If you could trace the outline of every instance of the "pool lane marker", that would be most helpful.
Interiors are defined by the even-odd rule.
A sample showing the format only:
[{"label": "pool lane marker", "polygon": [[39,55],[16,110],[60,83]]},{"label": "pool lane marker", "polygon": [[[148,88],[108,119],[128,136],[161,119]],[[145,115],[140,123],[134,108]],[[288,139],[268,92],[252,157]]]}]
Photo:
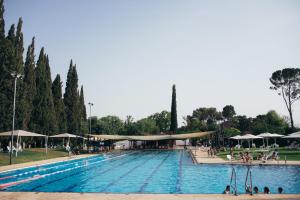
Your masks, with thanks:
[{"label": "pool lane marker", "polygon": [[149,182],[152,178],[154,175],[159,169],[168,158],[170,155],[170,153],[167,154],[167,155],[156,167],[146,179],[143,184],[140,188],[139,193],[145,192],[144,191],[145,187],[149,184]]},{"label": "pool lane marker", "polygon": [[183,155],[183,150],[181,150],[179,165],[178,173],[177,177],[176,186],[176,193],[181,193],[181,187],[182,175],[182,171]]},{"label": "pool lane marker", "polygon": [[100,192],[104,192],[105,191],[109,188],[114,185],[123,178],[127,176],[129,174],[134,170],[142,166],[148,162],[149,161],[155,158],[157,153],[155,154],[145,161],[141,163],[140,163],[129,170],[125,173],[120,176],[116,179],[110,182],[111,183],[107,185],[101,190],[100,191]]},{"label": "pool lane marker", "polygon": [[[111,170],[116,168],[114,167],[119,167],[132,161],[138,159],[138,157],[135,157],[129,160],[126,160],[117,165],[115,165],[109,168],[99,172],[92,175],[92,177],[88,177],[84,179],[80,180],[80,182],[77,182],[77,183],[70,186],[62,190],[65,192],[69,192],[75,188],[81,183],[86,182],[88,179],[89,181],[94,179],[98,176],[107,172],[111,171]],[[74,175],[70,175],[73,176],[78,174],[72,174]],[[63,180],[65,178],[64,176]],[[137,153],[136,151],[135,153]],[[83,173],[82,171],[81,173]],[[60,180],[62,180],[61,178]]]},{"label": "pool lane marker", "polygon": [[[47,171],[51,169],[55,169],[63,167],[74,164],[77,164],[81,162],[96,160],[96,159],[103,158],[101,157],[96,156],[91,156],[94,158],[83,159],[85,158],[78,158],[83,160],[78,161],[74,160],[71,160],[76,162],[67,163],[45,168],[41,168],[39,167],[43,165],[38,165],[34,167],[38,168],[38,169],[30,171],[17,174],[8,176],[1,177],[0,180],[4,180],[12,178],[15,178],[21,176],[35,173],[40,172]],[[107,158],[111,158],[105,155],[102,157]]]},{"label": "pool lane marker", "polygon": [[[37,172],[41,172],[50,170],[51,169],[55,169],[70,165],[75,164],[77,164],[83,161],[79,161],[75,162],[59,165],[54,166],[46,168],[40,168],[40,166],[38,165],[35,167],[38,169],[30,171],[17,174],[3,177],[0,178],[0,180],[6,180],[4,179],[14,178],[25,175],[32,174]],[[97,159],[98,158],[89,158],[91,159],[86,159],[89,161]]]},{"label": "pool lane marker", "polygon": [[[25,179],[17,181],[7,183],[3,184],[0,184],[0,189],[2,190],[8,187],[9,187],[20,184],[35,180],[58,174],[69,171],[79,168],[84,167],[88,165],[92,165],[98,163],[113,159],[121,157],[128,155],[129,154],[124,154],[122,155],[113,157],[98,161],[94,162],[90,164],[89,163],[86,165],[81,165],[74,167],[65,169],[65,170],[58,171],[47,174],[41,175],[36,175],[30,178]],[[130,154],[132,154],[131,152]]]},{"label": "pool lane marker", "polygon": [[42,178],[42,176],[36,175],[36,176],[29,178],[17,181],[7,183],[3,184],[0,185],[0,188],[1,190],[6,188],[9,187],[20,184],[25,183],[30,181],[35,180]]}]

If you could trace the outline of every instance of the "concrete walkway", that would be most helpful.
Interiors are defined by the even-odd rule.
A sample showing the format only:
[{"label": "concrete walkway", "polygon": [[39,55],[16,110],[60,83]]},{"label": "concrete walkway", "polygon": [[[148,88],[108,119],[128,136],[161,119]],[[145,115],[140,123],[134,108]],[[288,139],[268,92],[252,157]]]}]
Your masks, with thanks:
[{"label": "concrete walkway", "polygon": [[[216,156],[214,157],[208,157],[208,154],[206,149],[205,148],[203,149],[191,149],[191,151],[195,159],[198,164],[246,164],[238,160],[232,160],[234,161],[225,160]],[[269,160],[265,163],[260,162],[262,161],[256,161],[256,160],[251,162],[252,165],[299,165],[300,167],[300,161],[286,161],[286,162],[282,160],[278,161],[274,160]],[[228,153],[229,155],[229,152]]]},{"label": "concrete walkway", "polygon": [[208,200],[222,199],[229,200],[239,200],[243,199],[247,200],[262,199],[274,199],[293,200],[300,199],[300,195],[288,195],[284,194],[280,195],[267,194],[267,195],[262,194],[250,196],[251,195],[242,195],[236,196],[232,195],[206,194],[114,194],[92,193],[46,193],[40,192],[42,193],[26,192],[0,192],[0,199],[11,200],[55,200],[59,199],[68,200],[72,200],[76,199],[83,200],[134,200],[174,200],[178,199],[183,200],[197,200],[195,199]]},{"label": "concrete walkway", "polygon": [[10,165],[2,166],[0,168],[0,172],[10,170],[21,168],[34,166],[41,165],[45,164],[58,162],[62,161],[66,161],[71,160],[78,159],[86,157],[94,156],[97,154],[81,154],[83,155],[78,155],[70,157],[62,157],[50,159],[43,160],[30,162],[23,163]]}]

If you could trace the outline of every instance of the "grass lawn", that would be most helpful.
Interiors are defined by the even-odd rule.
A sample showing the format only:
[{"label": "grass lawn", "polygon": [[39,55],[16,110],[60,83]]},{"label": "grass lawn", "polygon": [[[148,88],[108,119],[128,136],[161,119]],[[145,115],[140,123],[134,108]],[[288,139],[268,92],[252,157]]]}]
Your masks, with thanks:
[{"label": "grass lawn", "polygon": [[[281,148],[279,148],[279,154],[280,160],[284,160],[286,155],[286,159],[290,161],[300,161],[300,150],[296,150]],[[226,154],[227,156],[230,153],[229,150],[228,148],[226,152],[222,151],[218,153],[216,155],[225,160],[227,160]],[[255,150],[259,150],[259,148],[255,148],[257,149],[251,149],[249,152],[253,155],[251,156],[255,157],[257,156],[259,152],[255,152]],[[246,152],[246,150],[245,149],[242,149],[238,150],[234,150],[234,155],[238,155],[239,152]]]},{"label": "grass lawn", "polygon": [[[15,164],[27,162],[36,161],[54,158],[68,156],[68,154],[66,151],[60,150],[53,150],[48,149],[48,153],[46,154],[44,148],[34,148],[30,149],[27,149],[22,152],[18,152],[18,156],[16,157],[14,152],[12,159],[12,163]],[[8,165],[9,163],[9,153],[5,153],[1,152],[0,155],[0,166]]]}]

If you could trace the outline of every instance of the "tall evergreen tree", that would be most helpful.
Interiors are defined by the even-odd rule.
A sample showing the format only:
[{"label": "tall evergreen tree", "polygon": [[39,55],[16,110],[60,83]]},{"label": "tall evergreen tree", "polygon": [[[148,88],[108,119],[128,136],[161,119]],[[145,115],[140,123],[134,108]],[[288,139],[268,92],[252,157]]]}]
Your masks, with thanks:
[{"label": "tall evergreen tree", "polygon": [[33,126],[33,130],[39,133],[50,135],[56,131],[56,126],[55,113],[51,86],[52,86],[49,82],[51,78],[49,63],[47,57],[44,53],[44,48],[42,48],[37,62],[36,73],[36,95],[34,99],[34,107],[32,115]]},{"label": "tall evergreen tree", "polygon": [[64,102],[66,111],[67,123],[67,128],[69,133],[78,134],[80,130],[80,109],[79,105],[78,84],[78,77],[76,69],[76,67],[71,60],[67,77],[66,86],[64,96]]},{"label": "tall evergreen tree", "polygon": [[0,0],[0,40],[5,38],[5,26],[4,13],[5,9],[4,8],[4,0]]},{"label": "tall evergreen tree", "polygon": [[172,88],[172,96],[171,113],[171,121],[170,130],[172,133],[176,133],[178,124],[177,121],[177,110],[176,93],[176,88],[175,83]]},{"label": "tall evergreen tree", "polygon": [[53,100],[55,109],[57,124],[59,133],[63,133],[67,131],[66,116],[65,112],[65,108],[64,103],[62,97],[62,84],[61,79],[59,74],[58,73],[52,84],[52,88]]},{"label": "tall evergreen tree", "polygon": [[80,93],[80,102],[81,116],[82,120],[86,120],[87,118],[86,112],[86,108],[84,98],[83,86],[81,86]]},{"label": "tall evergreen tree", "polygon": [[24,79],[23,77],[24,85],[24,96],[23,94],[24,102],[24,114],[22,124],[22,129],[25,130],[30,130],[31,127],[29,123],[30,123],[31,115],[34,105],[33,106],[33,101],[36,94],[36,90],[35,63],[35,53],[34,55],[35,47],[35,39],[33,36],[31,44],[28,47],[25,63],[24,70]]},{"label": "tall evergreen tree", "polygon": [[15,28],[13,24],[9,30],[7,37],[0,39],[0,95],[0,130],[4,131],[5,130],[11,130],[12,126],[12,121],[11,123],[12,117],[13,104],[14,88],[14,77],[10,74],[15,71],[16,67],[15,50]]}]

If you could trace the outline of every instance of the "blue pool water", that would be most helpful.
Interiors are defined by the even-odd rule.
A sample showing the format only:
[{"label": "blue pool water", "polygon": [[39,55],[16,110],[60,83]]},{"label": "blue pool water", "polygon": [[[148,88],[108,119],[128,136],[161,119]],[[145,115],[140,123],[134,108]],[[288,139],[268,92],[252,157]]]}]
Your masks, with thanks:
[{"label": "blue pool water", "polygon": [[[230,182],[232,167],[236,168],[237,175],[238,193],[244,193],[244,187],[247,170],[247,166],[215,165],[194,165],[188,152],[184,150],[168,151],[131,151],[95,156],[88,158],[57,163],[0,173],[0,188],[4,191],[23,191],[46,192],[92,192],[115,193],[204,193],[208,194],[217,193],[221,193]],[[253,186],[257,186],[261,191],[264,186],[268,186],[272,193],[277,193],[277,187],[283,187],[285,193],[300,193],[300,167],[296,166],[251,166],[253,181]]]}]

